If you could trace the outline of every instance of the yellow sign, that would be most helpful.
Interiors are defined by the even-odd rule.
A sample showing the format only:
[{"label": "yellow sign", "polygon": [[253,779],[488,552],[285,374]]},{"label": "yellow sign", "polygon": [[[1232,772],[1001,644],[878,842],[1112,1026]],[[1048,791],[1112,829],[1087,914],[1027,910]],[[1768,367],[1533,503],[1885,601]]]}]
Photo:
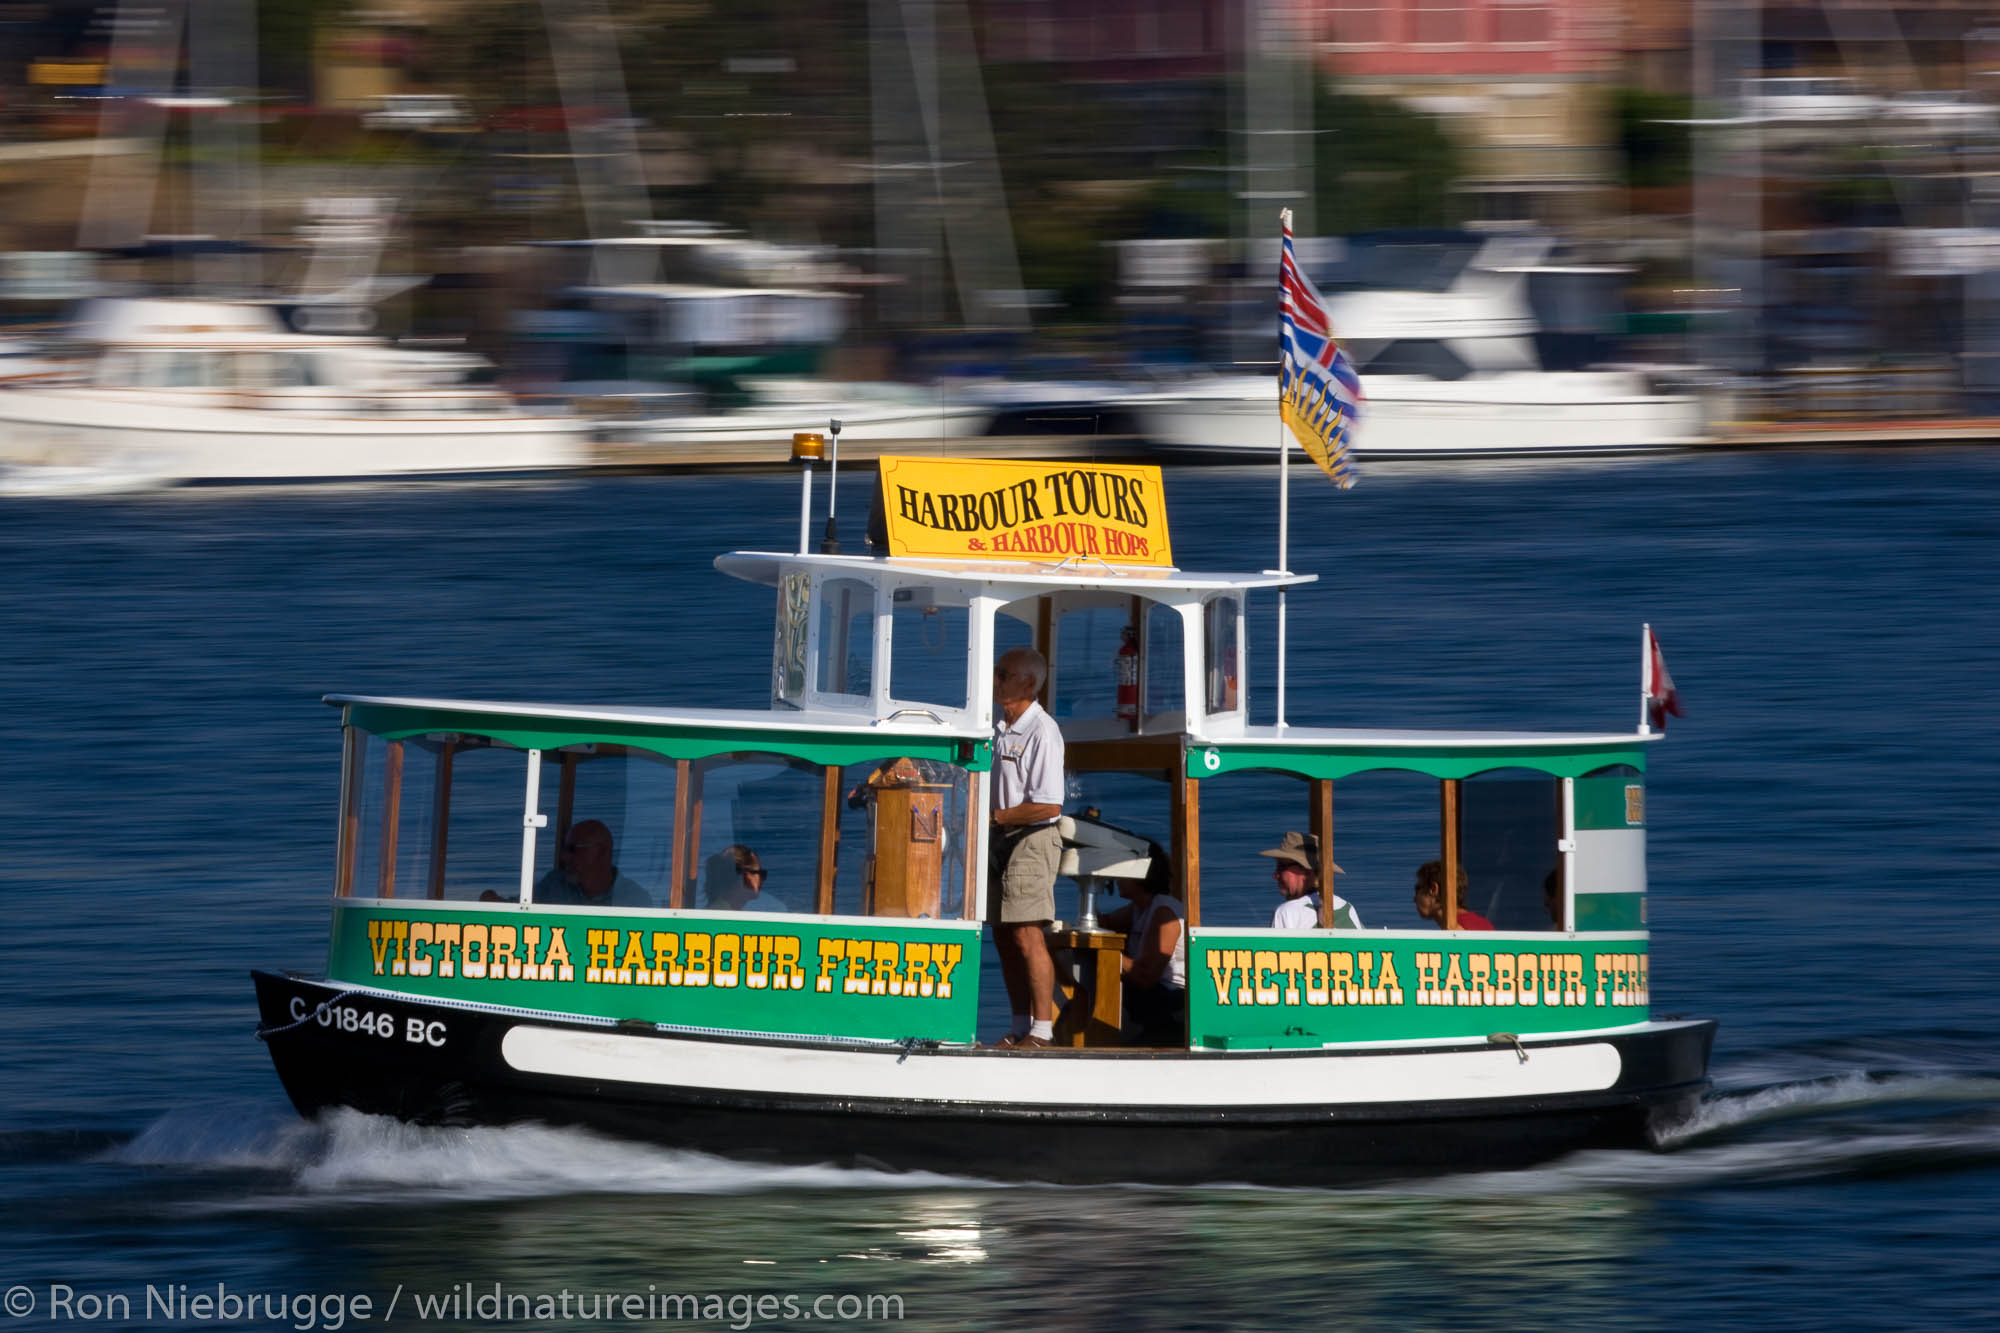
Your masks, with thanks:
[{"label": "yellow sign", "polygon": [[1159,467],[1086,463],[1063,464],[886,456],[879,460],[888,554],[893,556],[1056,563],[1074,557],[1094,558],[1114,565],[1171,567],[1172,557]]},{"label": "yellow sign", "polygon": [[30,64],[28,79],[30,84],[42,86],[94,86],[102,84],[106,67],[103,61],[43,59]]}]

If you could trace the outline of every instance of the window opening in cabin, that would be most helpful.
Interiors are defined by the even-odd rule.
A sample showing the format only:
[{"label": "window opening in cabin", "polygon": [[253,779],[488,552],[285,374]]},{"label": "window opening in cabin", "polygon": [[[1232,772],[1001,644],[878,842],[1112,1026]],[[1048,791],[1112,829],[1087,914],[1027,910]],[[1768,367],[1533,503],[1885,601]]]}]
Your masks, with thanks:
[{"label": "window opening in cabin", "polygon": [[390,742],[378,736],[362,735],[360,767],[349,779],[358,785],[349,883],[351,896],[420,899],[431,896],[430,862],[437,764],[436,749],[423,738]]},{"label": "window opening in cabin", "polygon": [[[994,622],[994,660],[1015,648],[1036,648],[1036,618],[1039,613],[1039,599],[1030,599],[1003,607]],[[984,674],[990,676],[992,663],[984,667]]]},{"label": "window opening in cabin", "polygon": [[[1333,783],[1333,821],[1330,839],[1314,817],[1314,783],[1294,774],[1252,769],[1201,780],[1199,805],[1200,921],[1203,926],[1270,927],[1285,897],[1274,874],[1279,860],[1261,853],[1280,846],[1286,832],[1315,835],[1342,872],[1334,876],[1334,893],[1350,905],[1354,919],[1367,928],[1406,927],[1414,923],[1409,907],[1411,873],[1436,833],[1435,783],[1410,774],[1407,782],[1380,784],[1399,792],[1377,792],[1375,800],[1350,800],[1350,785],[1366,785],[1375,774]],[[1307,893],[1317,892],[1317,881],[1311,881]]]},{"label": "window opening in cabin", "polygon": [[699,832],[686,849],[689,880],[685,906],[708,912],[816,912],[955,920],[965,914],[970,776],[956,765],[896,757],[831,768],[772,753],[740,752],[703,761],[695,767],[699,786],[690,790],[689,826]]},{"label": "window opening in cabin", "polygon": [[[526,752],[482,737],[449,734],[390,741],[369,734],[362,742],[359,771],[348,775],[355,792],[348,880],[352,896],[475,900],[488,892],[510,900],[519,894],[523,801],[526,779]],[[440,837],[439,813],[445,813]]]},{"label": "window opening in cabin", "polygon": [[[682,905],[699,910],[790,912],[814,910],[825,794],[824,771],[817,765],[774,753],[738,752],[703,760],[692,767],[700,787],[690,792],[688,829],[683,830],[687,886]],[[759,870],[753,895],[742,877],[739,847],[754,855]]]},{"label": "window opening in cabin", "polygon": [[1460,782],[1461,860],[1467,883],[1459,902],[1502,931],[1543,931],[1557,928],[1545,900],[1545,884],[1560,881],[1561,783],[1556,777],[1528,770],[1512,769],[1477,775]]},{"label": "window opening in cabin", "polygon": [[1184,644],[1182,618],[1175,608],[1150,602],[1146,608],[1143,639],[1144,657],[1141,677],[1146,715],[1152,717],[1184,710],[1183,683]]},{"label": "window opening in cabin", "polygon": [[1136,641],[1131,654],[1124,653],[1125,633],[1133,624],[1132,598],[1107,594],[1105,600],[1087,605],[1067,605],[1055,621],[1055,649],[1051,661],[1051,715],[1060,721],[1111,719],[1118,716],[1120,673],[1124,657],[1136,658]]},{"label": "window opening in cabin", "polygon": [[[393,832],[385,831],[384,838],[394,837],[393,880],[378,871],[377,896],[392,896],[399,899],[428,899],[436,887],[432,870],[438,811],[438,781],[444,746],[440,738],[414,737],[401,742],[401,793],[395,800],[396,816]],[[518,860],[514,876],[518,880]]]},{"label": "window opening in cabin", "polygon": [[1205,704],[1207,713],[1212,715],[1236,712],[1241,707],[1240,696],[1239,634],[1240,612],[1238,598],[1223,596],[1211,599],[1204,606],[1204,667],[1206,675]]},{"label": "window opening in cabin", "polygon": [[830,579],[822,585],[817,648],[818,665],[817,688],[821,694],[867,698],[872,688],[874,588],[864,581],[849,579]]},{"label": "window opening in cabin", "polygon": [[502,899],[516,899],[520,890],[522,855],[522,823],[527,772],[527,752],[484,737],[464,736],[456,747],[452,761],[445,862],[441,879],[442,897],[449,900],[477,900],[489,892]]},{"label": "window opening in cabin", "polygon": [[899,704],[929,705],[957,710],[967,708],[967,649],[970,625],[969,607],[960,598],[954,605],[941,598],[940,590],[929,587],[897,587],[891,593],[890,697]]},{"label": "window opening in cabin", "polygon": [[[1332,860],[1343,872],[1335,875],[1336,893],[1353,905],[1364,927],[1373,929],[1418,930],[1430,928],[1414,907],[1413,891],[1418,867],[1439,857],[1440,803],[1438,780],[1424,773],[1384,769],[1360,772],[1332,783]],[[1301,784],[1300,819],[1308,816],[1309,784]],[[1204,802],[1211,795],[1204,783]]]},{"label": "window opening in cabin", "polygon": [[535,901],[575,903],[583,894],[580,881],[586,870],[569,858],[569,847],[600,840],[607,832],[611,839],[613,905],[620,907],[665,907],[671,882],[677,764],[652,752],[615,745],[583,744],[544,751],[537,806],[548,821],[536,844]]}]

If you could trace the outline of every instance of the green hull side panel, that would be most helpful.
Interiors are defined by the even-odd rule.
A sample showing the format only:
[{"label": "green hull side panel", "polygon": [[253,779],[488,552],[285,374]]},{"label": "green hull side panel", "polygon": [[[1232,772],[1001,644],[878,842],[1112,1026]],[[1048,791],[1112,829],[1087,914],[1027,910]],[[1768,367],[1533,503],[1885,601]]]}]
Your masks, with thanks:
[{"label": "green hull side panel", "polygon": [[1644,933],[1617,940],[1582,940],[1569,935],[1448,935],[1437,931],[1404,938],[1385,932],[1217,933],[1198,929],[1191,932],[1187,958],[1190,1033],[1193,1045],[1217,1048],[1317,1047],[1325,1043],[1485,1036],[1614,1028],[1647,1021],[1649,1015],[1648,942]]},{"label": "green hull side panel", "polygon": [[723,915],[549,912],[510,908],[476,911],[369,903],[336,907],[328,964],[328,979],[425,996],[590,1017],[779,1034],[968,1042],[974,1041],[980,964],[979,931],[975,926],[893,921],[861,925],[763,914]]}]

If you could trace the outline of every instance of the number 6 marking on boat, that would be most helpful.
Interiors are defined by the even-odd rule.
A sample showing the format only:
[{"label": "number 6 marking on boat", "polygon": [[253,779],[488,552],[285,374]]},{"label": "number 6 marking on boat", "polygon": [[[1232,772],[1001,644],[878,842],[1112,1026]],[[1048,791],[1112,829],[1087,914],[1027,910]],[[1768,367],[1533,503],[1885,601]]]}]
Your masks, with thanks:
[{"label": "number 6 marking on boat", "polygon": [[1204,749],[1202,756],[1202,763],[1205,769],[1211,773],[1219,771],[1222,763],[1218,749],[1211,747]]}]

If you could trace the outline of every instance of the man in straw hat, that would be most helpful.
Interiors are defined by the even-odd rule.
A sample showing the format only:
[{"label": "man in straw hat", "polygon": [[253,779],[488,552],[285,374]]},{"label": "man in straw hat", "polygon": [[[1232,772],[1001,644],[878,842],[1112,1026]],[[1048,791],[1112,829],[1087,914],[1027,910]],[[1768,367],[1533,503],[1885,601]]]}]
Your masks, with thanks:
[{"label": "man in straw hat", "polygon": [[[1277,847],[1259,853],[1275,860],[1273,876],[1283,897],[1272,919],[1272,927],[1287,929],[1313,929],[1319,925],[1319,844],[1316,836],[1288,830]],[[1331,921],[1334,928],[1361,929],[1358,915],[1347,901],[1335,894]],[[1336,863],[1329,868],[1335,873],[1343,873]]]}]

